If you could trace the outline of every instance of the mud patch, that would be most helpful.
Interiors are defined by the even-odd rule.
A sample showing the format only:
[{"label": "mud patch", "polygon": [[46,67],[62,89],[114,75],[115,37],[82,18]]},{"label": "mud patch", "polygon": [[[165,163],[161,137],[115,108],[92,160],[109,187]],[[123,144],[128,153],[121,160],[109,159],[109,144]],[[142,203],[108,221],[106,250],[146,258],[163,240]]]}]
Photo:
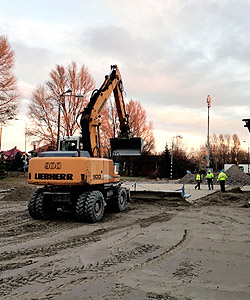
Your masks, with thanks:
[{"label": "mud patch", "polygon": [[[197,200],[197,204],[172,206],[164,201],[131,202],[125,212],[119,213],[107,212],[102,222],[94,224],[82,223],[74,220],[73,216],[62,214],[51,221],[36,221],[30,218],[27,209],[27,202],[34,187],[13,182],[12,186],[16,186],[16,190],[9,194],[5,201],[1,200],[0,219],[0,298],[5,300],[22,299],[53,299],[57,300],[78,299],[112,300],[117,299],[152,299],[175,300],[208,299],[250,299],[249,284],[250,268],[249,245],[250,238],[249,227],[249,211],[242,208],[242,204],[246,203],[250,196],[250,192],[243,192],[238,188],[223,193],[217,192]],[[241,285],[236,284],[240,281]]]},{"label": "mud patch", "polygon": [[250,192],[248,192],[242,191],[239,187],[223,193],[219,191],[217,191],[213,193],[199,199],[197,199],[193,205],[196,206],[212,206],[210,205],[227,206],[246,207],[248,206],[248,202],[250,198]]},{"label": "mud patch", "polygon": [[179,280],[181,279],[186,282],[190,282],[192,277],[196,276],[197,278],[198,274],[199,269],[200,271],[201,266],[200,262],[191,263],[189,259],[184,259],[186,260],[181,261],[178,268],[177,269],[173,274],[173,276],[178,278]]},{"label": "mud patch", "polygon": [[153,293],[147,293],[146,298],[147,296],[146,300],[154,299],[157,300],[193,300],[190,298],[184,297],[178,298],[170,296],[170,294],[168,293],[161,294]]}]

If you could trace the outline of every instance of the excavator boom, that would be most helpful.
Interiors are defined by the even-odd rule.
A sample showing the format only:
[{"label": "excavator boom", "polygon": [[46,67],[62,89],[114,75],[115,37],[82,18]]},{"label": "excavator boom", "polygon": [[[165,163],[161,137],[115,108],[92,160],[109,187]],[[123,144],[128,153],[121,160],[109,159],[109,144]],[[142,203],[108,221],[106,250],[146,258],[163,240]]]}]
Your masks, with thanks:
[{"label": "excavator boom", "polygon": [[123,97],[123,85],[120,73],[118,67],[112,64],[110,74],[106,75],[103,83],[101,87],[93,92],[90,100],[87,106],[82,113],[80,124],[81,124],[82,134],[82,138],[84,150],[89,152],[91,157],[102,157],[102,154],[100,142],[99,127],[101,125],[100,118],[101,111],[112,93],[113,91],[120,124],[120,133],[118,138],[111,138],[111,144],[112,154],[127,155],[141,155],[142,143],[141,138],[133,138],[131,134],[129,123],[129,117],[126,113],[125,105]]}]

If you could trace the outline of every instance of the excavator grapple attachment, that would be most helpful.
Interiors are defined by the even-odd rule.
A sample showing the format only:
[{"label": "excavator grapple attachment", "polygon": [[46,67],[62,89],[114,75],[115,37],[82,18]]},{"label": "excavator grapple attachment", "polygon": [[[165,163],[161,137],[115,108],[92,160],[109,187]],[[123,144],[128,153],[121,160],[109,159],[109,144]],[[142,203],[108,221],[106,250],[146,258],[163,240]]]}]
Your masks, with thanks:
[{"label": "excavator grapple attachment", "polygon": [[137,137],[135,138],[111,138],[110,140],[111,150],[112,156],[137,156],[141,155],[142,147],[143,146],[142,139]]}]

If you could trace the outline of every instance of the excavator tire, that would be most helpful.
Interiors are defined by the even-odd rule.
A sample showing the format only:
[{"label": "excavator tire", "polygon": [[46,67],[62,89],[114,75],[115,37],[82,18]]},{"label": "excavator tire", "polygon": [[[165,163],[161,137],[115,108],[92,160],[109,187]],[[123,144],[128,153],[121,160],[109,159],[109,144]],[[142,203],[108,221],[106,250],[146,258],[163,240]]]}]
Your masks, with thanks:
[{"label": "excavator tire", "polygon": [[127,201],[127,193],[125,188],[121,187],[118,189],[117,196],[114,200],[113,202],[114,208],[116,211],[121,212],[125,210],[126,209]]},{"label": "excavator tire", "polygon": [[39,196],[43,191],[43,189],[37,189],[32,195],[30,199],[29,198],[28,206],[28,210],[31,217],[36,220],[39,219],[40,219],[38,213],[36,211],[36,205],[37,199]]},{"label": "excavator tire", "polygon": [[52,202],[48,195],[44,195],[43,191],[42,193],[39,193],[39,194],[36,201],[36,212],[38,216],[39,220],[40,219],[48,220],[54,218],[55,215],[57,210],[56,207]]},{"label": "excavator tire", "polygon": [[76,214],[79,220],[84,221],[86,220],[85,209],[86,201],[89,194],[89,192],[85,192],[81,193],[78,197],[76,205]]},{"label": "excavator tire", "polygon": [[85,214],[86,220],[92,223],[98,222],[98,221],[102,220],[104,213],[104,208],[105,204],[103,194],[99,191],[91,191],[86,199],[85,206]]}]

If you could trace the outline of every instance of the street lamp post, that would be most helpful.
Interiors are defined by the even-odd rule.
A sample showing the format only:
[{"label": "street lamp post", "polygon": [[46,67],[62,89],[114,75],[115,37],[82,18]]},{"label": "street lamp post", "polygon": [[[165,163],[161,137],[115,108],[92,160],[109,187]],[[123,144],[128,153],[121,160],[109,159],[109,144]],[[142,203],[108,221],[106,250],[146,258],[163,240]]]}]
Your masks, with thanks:
[{"label": "street lamp post", "polygon": [[[0,153],[2,148],[1,146],[2,144],[2,128],[4,124],[2,121],[2,119],[0,116]],[[7,120],[19,120],[27,122],[24,120],[13,117],[9,117],[5,120],[9,121]],[[26,130],[27,124],[26,122],[25,129],[25,149],[26,147]],[[26,153],[26,150],[25,151]]]},{"label": "street lamp post", "polygon": [[5,115],[2,113],[0,115],[0,152],[1,152],[2,138],[2,131],[3,123],[1,115]]},{"label": "street lamp post", "polygon": [[1,148],[2,134],[2,122],[0,125],[0,151],[1,153]]},{"label": "street lamp post", "polygon": [[69,89],[63,93],[59,96],[58,103],[58,127],[57,142],[57,150],[59,149],[59,145],[60,133],[60,120],[61,104],[61,97],[68,93],[71,93],[72,91],[73,90]]},{"label": "street lamp post", "polygon": [[26,138],[27,133],[27,123],[25,120],[25,154],[24,169],[24,174],[25,172],[25,168],[27,164],[27,160],[26,153],[27,149],[26,151],[27,137]]},{"label": "street lamp post", "polygon": [[183,137],[179,135],[177,136],[176,136],[172,138],[171,151],[171,157],[170,172],[170,179],[174,178],[173,177],[173,155],[174,143],[174,139],[180,138],[184,138]]},{"label": "street lamp post", "polygon": [[209,110],[211,106],[212,101],[210,96],[208,94],[207,99],[208,115],[208,126],[207,141],[207,169],[209,169],[210,165],[210,152],[209,137]]},{"label": "street lamp post", "polygon": [[[59,96],[58,103],[58,126],[57,143],[57,150],[59,149],[60,135],[60,119],[61,103],[61,97],[68,93],[71,93],[72,91],[73,90],[69,89],[63,93]],[[85,97],[82,95],[75,95],[74,95],[71,94],[66,96],[81,98]]]},{"label": "street lamp post", "polygon": [[249,173],[249,145],[248,148],[248,156],[247,160],[248,164],[248,175]]},{"label": "street lamp post", "polygon": [[247,145],[248,147],[247,146],[248,152],[247,160],[248,168],[248,175],[249,173],[249,145],[247,141],[242,141],[248,144]]},{"label": "street lamp post", "polygon": [[27,158],[26,153],[27,149],[26,151],[27,137],[27,121],[19,118],[9,118],[9,120],[14,120],[21,121],[25,122],[25,131],[24,135],[25,139],[25,143],[24,145],[25,149],[24,154],[25,152],[24,157],[24,163],[23,170],[25,174],[25,168],[27,164]]}]

